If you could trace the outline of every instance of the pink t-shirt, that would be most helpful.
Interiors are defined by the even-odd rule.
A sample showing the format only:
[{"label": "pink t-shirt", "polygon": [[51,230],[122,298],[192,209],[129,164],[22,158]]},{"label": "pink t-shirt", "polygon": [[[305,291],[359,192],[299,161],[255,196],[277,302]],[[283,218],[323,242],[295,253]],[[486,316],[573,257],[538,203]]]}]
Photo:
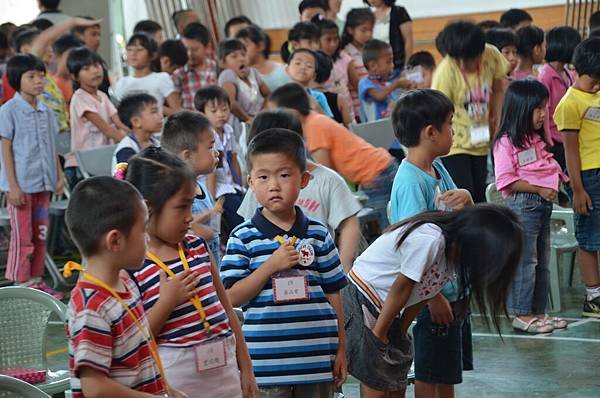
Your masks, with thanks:
[{"label": "pink t-shirt", "polygon": [[[339,57],[333,64],[333,66],[329,80],[322,84],[322,88],[326,91],[335,93],[342,97],[346,103],[351,104],[352,102],[352,97],[350,93],[348,70],[350,64],[354,62],[354,60],[346,51],[342,50],[339,55]],[[350,111],[352,120],[355,119],[354,107],[350,107]]]},{"label": "pink t-shirt", "polygon": [[547,118],[545,126],[547,131],[548,131],[553,143],[562,143],[562,138],[560,132],[557,127],[553,117],[556,107],[570,86],[572,86],[574,82],[574,78],[571,72],[567,68],[563,68],[569,80],[567,83],[560,75],[550,64],[546,63],[542,67],[538,76],[538,80],[545,85],[549,92],[548,107]]},{"label": "pink t-shirt", "polygon": [[71,142],[71,152],[66,156],[65,167],[77,167],[77,162],[75,156],[75,152],[81,150],[90,149],[113,144],[112,140],[102,133],[96,126],[83,116],[87,112],[97,113],[103,120],[112,125],[111,117],[118,112],[115,107],[105,93],[99,90],[95,96],[80,88],[76,90],[71,99],[70,108]]},{"label": "pink t-shirt", "polygon": [[547,143],[538,135],[535,136],[525,149],[520,149],[514,146],[507,135],[505,133],[495,145],[493,150],[495,167],[496,186],[505,198],[510,196],[512,192],[507,186],[519,180],[523,180],[532,185],[551,189],[558,190],[559,186],[559,181],[567,182],[568,178],[562,171],[560,166],[557,161],[553,158],[553,154],[547,150]]},{"label": "pink t-shirt", "polygon": [[[361,51],[357,49],[354,45],[350,43],[344,49],[352,59],[354,62],[354,70],[356,71],[359,81],[364,77],[368,76],[368,72],[365,67],[362,60],[362,55]],[[354,109],[355,114],[358,115],[360,114],[360,102],[358,94],[358,87],[354,88],[350,86],[350,92]]]}]

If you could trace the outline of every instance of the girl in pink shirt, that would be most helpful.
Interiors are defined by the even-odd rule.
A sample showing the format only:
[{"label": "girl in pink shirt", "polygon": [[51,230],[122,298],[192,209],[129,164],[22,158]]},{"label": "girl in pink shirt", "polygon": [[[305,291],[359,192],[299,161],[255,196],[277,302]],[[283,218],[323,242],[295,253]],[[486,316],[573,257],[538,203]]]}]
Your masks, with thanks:
[{"label": "girl in pink shirt", "polygon": [[548,91],[544,85],[536,80],[527,79],[513,82],[508,87],[503,108],[500,131],[496,138],[493,151],[495,164],[496,187],[507,200],[509,206],[520,218],[525,231],[522,258],[514,278],[507,302],[508,311],[515,315],[512,324],[515,329],[529,333],[547,333],[567,327],[567,321],[554,317],[548,317],[545,313],[548,300],[550,276],[548,266],[550,247],[550,220],[554,201],[557,196],[560,183],[568,180],[548,149],[544,125],[547,113]]}]

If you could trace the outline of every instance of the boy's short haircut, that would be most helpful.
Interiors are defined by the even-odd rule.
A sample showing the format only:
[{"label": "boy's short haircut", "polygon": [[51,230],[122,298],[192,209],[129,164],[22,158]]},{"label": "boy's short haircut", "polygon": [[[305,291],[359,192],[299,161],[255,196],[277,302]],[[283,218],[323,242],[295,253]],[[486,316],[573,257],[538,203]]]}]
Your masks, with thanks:
[{"label": "boy's short haircut", "polygon": [[546,33],[546,53],[545,58],[546,62],[558,61],[567,64],[572,62],[573,54],[575,49],[582,39],[580,33],[574,28],[568,26],[554,27]]},{"label": "boy's short haircut", "polygon": [[478,27],[484,31],[490,30],[501,26],[499,22],[495,20],[485,20],[481,21],[476,24],[477,26]]},{"label": "boy's short haircut", "polygon": [[134,33],[143,32],[147,33],[151,35],[163,30],[161,25],[157,22],[153,20],[140,20],[134,27],[133,31]]},{"label": "boy's short haircut", "polygon": [[14,47],[17,53],[21,53],[22,47],[26,45],[31,45],[34,41],[40,34],[40,31],[36,28],[32,27],[21,31],[13,36]]},{"label": "boy's short haircut", "polygon": [[311,112],[310,101],[307,92],[303,87],[296,83],[287,83],[273,91],[269,98],[269,101],[277,105],[277,107],[292,109],[307,117]]},{"label": "boy's short haircut", "polygon": [[189,9],[182,9],[173,12],[171,17],[174,25],[177,27],[180,20],[183,15],[189,12],[194,12],[193,10]]},{"label": "boy's short haircut", "polygon": [[217,57],[220,61],[224,61],[227,56],[236,51],[240,51],[241,50],[246,51],[246,46],[238,39],[225,39],[219,43],[217,50]]},{"label": "boy's short haircut", "polygon": [[236,39],[246,39],[252,42],[257,45],[264,44],[264,48],[262,53],[265,58],[268,59],[270,55],[271,51],[271,40],[267,33],[259,27],[254,25],[250,25],[240,30],[236,35]]},{"label": "boy's short haircut", "polygon": [[595,79],[600,79],[600,37],[592,37],[583,41],[576,47],[573,58],[573,64],[579,76],[587,75]]},{"label": "boy's short haircut", "polygon": [[168,57],[172,65],[184,66],[188,61],[188,57],[186,48],[180,40],[170,39],[164,41],[160,46],[158,50],[158,57],[159,59],[164,56]]},{"label": "boy's short haircut", "polygon": [[589,37],[587,38],[596,37],[600,37],[600,28],[598,28],[593,30],[589,33]]},{"label": "boy's short haircut", "polygon": [[39,18],[34,20],[30,23],[30,24],[39,30],[40,32],[45,30],[55,25],[50,20],[43,18]]},{"label": "boy's short haircut", "polygon": [[298,13],[301,15],[306,9],[315,8],[320,8],[326,11],[328,10],[328,8],[327,1],[319,0],[303,0],[299,3],[298,8]]},{"label": "boy's short haircut", "polygon": [[[439,36],[442,48],[451,58],[467,60],[474,59],[482,55],[485,49],[485,36],[482,30],[472,23],[465,21],[457,21],[446,26]],[[436,39],[436,45],[438,44]]]},{"label": "boy's short haircut", "polygon": [[182,37],[186,39],[197,40],[205,46],[209,44],[210,40],[210,33],[208,29],[202,24],[198,22],[192,22],[185,27],[182,33]]},{"label": "boy's short haircut", "polygon": [[60,3],[60,0],[38,0],[39,4],[43,7],[48,10],[56,10],[58,7]]},{"label": "boy's short haircut", "polygon": [[589,27],[590,31],[600,28],[600,11],[596,11],[590,16],[589,21]]},{"label": "boy's short haircut", "polygon": [[132,35],[128,41],[126,46],[130,46],[136,44],[142,47],[147,50],[151,58],[157,53],[158,49],[158,44],[155,39],[146,32],[137,32]]},{"label": "boy's short haircut", "polygon": [[333,60],[331,56],[320,50],[312,52],[315,54],[316,59],[315,72],[316,70],[315,79],[315,83],[320,84],[324,83],[330,79],[331,73],[333,69]]},{"label": "boy's short haircut", "polygon": [[89,178],[77,184],[70,198],[65,217],[67,226],[74,241],[83,256],[88,257],[98,254],[101,240],[105,234],[112,230],[117,230],[123,234],[128,236],[138,216],[138,210],[143,199],[140,194],[130,183],[105,176],[98,176]]},{"label": "boy's short haircut", "polygon": [[225,90],[221,87],[215,85],[211,85],[202,88],[197,91],[194,98],[194,107],[200,112],[204,113],[206,105],[210,102],[215,101],[219,104],[226,103],[230,106],[230,100],[229,96]]},{"label": "boy's short haircut", "polygon": [[517,47],[517,51],[520,56],[531,56],[534,47],[543,44],[544,40],[544,32],[541,28],[531,25],[520,28],[516,33],[518,40]]},{"label": "boy's short haircut", "polygon": [[257,114],[247,134],[247,144],[257,135],[267,130],[275,128],[283,128],[295,132],[303,138],[303,128],[301,123],[297,116],[287,109],[277,109],[264,111]]},{"label": "boy's short haircut", "polygon": [[431,53],[427,51],[420,51],[412,54],[409,58],[407,62],[407,67],[413,67],[420,66],[426,69],[432,70],[435,69],[436,65],[435,59]]},{"label": "boy's short haircut", "polygon": [[430,124],[440,131],[450,114],[454,111],[454,106],[448,97],[438,90],[428,89],[420,89],[409,92],[398,100],[392,112],[392,121],[395,134],[401,144],[407,147],[414,147],[419,145],[421,131]]},{"label": "boy's short haircut", "polygon": [[510,28],[514,28],[522,22],[527,21],[533,22],[533,19],[529,13],[524,10],[520,9],[510,9],[502,14],[500,18],[500,24],[504,27]]},{"label": "boy's short haircut", "polygon": [[5,50],[10,48],[9,42],[8,38],[4,32],[0,30],[0,50]]},{"label": "boy's short haircut", "polygon": [[98,64],[103,65],[104,63],[101,57],[95,52],[84,46],[82,46],[72,50],[69,54],[67,61],[67,67],[70,73],[77,79],[78,75],[82,68],[94,64]]},{"label": "boy's short haircut", "polygon": [[55,54],[59,56],[63,54],[70,49],[80,47],[85,44],[79,40],[75,35],[69,33],[62,36],[53,43],[52,47]]},{"label": "boy's short haircut", "polygon": [[246,16],[245,15],[241,15],[239,16],[233,17],[228,20],[225,24],[224,29],[225,36],[226,38],[230,37],[230,36],[229,32],[231,27],[235,25],[244,24],[253,25],[252,21]]},{"label": "boy's short haircut", "polygon": [[305,145],[301,136],[296,132],[281,128],[273,128],[264,131],[254,137],[248,144],[247,161],[248,168],[251,172],[253,168],[252,163],[253,156],[264,154],[285,154],[293,158],[299,168],[303,173],[306,169],[306,161],[307,159]]},{"label": "boy's short haircut", "polygon": [[363,49],[362,58],[363,63],[365,68],[369,69],[369,64],[372,62],[376,62],[381,55],[383,51],[391,48],[390,44],[380,40],[376,39],[370,39],[365,45]]},{"label": "boy's short haircut", "polygon": [[501,51],[503,48],[511,46],[518,47],[518,38],[516,34],[508,28],[500,27],[498,28],[491,29],[485,33],[485,38],[487,43],[491,44]]},{"label": "boy's short haircut", "polygon": [[161,146],[168,151],[173,153],[178,154],[185,150],[195,151],[198,147],[198,143],[202,134],[206,132],[212,133],[212,127],[210,121],[203,115],[197,112],[183,110],[169,116],[164,126],[161,138]]},{"label": "boy's short haircut", "polygon": [[21,88],[21,79],[23,75],[29,71],[35,71],[46,72],[45,66],[42,60],[31,54],[18,54],[8,60],[6,68],[7,79],[10,85],[15,91],[19,92]]},{"label": "boy's short haircut", "polygon": [[146,93],[138,93],[136,94],[132,94],[125,97],[121,100],[117,108],[119,118],[125,125],[131,129],[133,128],[131,120],[133,117],[140,116],[144,110],[146,106],[156,104],[158,103],[155,97]]},{"label": "boy's short haircut", "polygon": [[[93,27],[97,27],[99,28],[101,27],[100,24],[95,24],[97,25],[87,26],[75,26],[72,30],[72,32],[78,34],[82,34],[88,29]],[[95,19],[90,16],[80,16],[80,18],[83,18],[89,20],[93,20]]]}]

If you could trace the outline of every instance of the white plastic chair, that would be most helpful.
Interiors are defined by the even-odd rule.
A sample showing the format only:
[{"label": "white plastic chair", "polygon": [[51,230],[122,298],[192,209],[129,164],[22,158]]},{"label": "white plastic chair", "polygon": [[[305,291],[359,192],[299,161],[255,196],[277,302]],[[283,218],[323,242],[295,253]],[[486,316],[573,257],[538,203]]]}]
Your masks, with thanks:
[{"label": "white plastic chair", "polygon": [[560,311],[561,307],[560,288],[560,272],[562,264],[563,254],[570,254],[569,286],[572,285],[572,281],[575,261],[575,256],[578,246],[574,233],[575,231],[573,210],[569,208],[563,208],[555,205],[551,217],[551,250],[549,262],[550,278],[550,302],[552,311]]},{"label": "white plastic chair", "polygon": [[0,374],[0,398],[49,398],[51,397],[36,387],[24,381],[5,375]]},{"label": "white plastic chair", "polygon": [[392,123],[390,118],[386,118],[375,121],[357,124],[350,124],[349,129],[356,134],[375,147],[379,147],[387,149],[393,144],[396,139],[394,132]]},{"label": "white plastic chair", "polygon": [[104,146],[88,150],[78,151],[75,153],[79,168],[84,178],[88,178],[92,176],[112,176],[112,157],[117,145],[111,145],[109,146]]}]

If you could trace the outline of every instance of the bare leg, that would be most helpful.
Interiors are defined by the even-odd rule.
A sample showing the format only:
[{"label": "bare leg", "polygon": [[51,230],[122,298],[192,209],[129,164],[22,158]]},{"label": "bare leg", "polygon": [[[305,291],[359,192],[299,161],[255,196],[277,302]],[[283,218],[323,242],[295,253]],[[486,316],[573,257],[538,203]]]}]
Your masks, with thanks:
[{"label": "bare leg", "polygon": [[454,398],[454,385],[448,384],[438,384],[415,381],[415,398]]},{"label": "bare leg", "polygon": [[361,398],[389,398],[389,392],[376,390],[369,387],[363,383],[361,383],[360,388],[361,394]]},{"label": "bare leg", "polygon": [[579,261],[580,269],[584,283],[587,287],[592,287],[600,285],[600,279],[598,259],[598,252],[594,251],[587,251],[580,248],[578,252],[579,256]]}]

